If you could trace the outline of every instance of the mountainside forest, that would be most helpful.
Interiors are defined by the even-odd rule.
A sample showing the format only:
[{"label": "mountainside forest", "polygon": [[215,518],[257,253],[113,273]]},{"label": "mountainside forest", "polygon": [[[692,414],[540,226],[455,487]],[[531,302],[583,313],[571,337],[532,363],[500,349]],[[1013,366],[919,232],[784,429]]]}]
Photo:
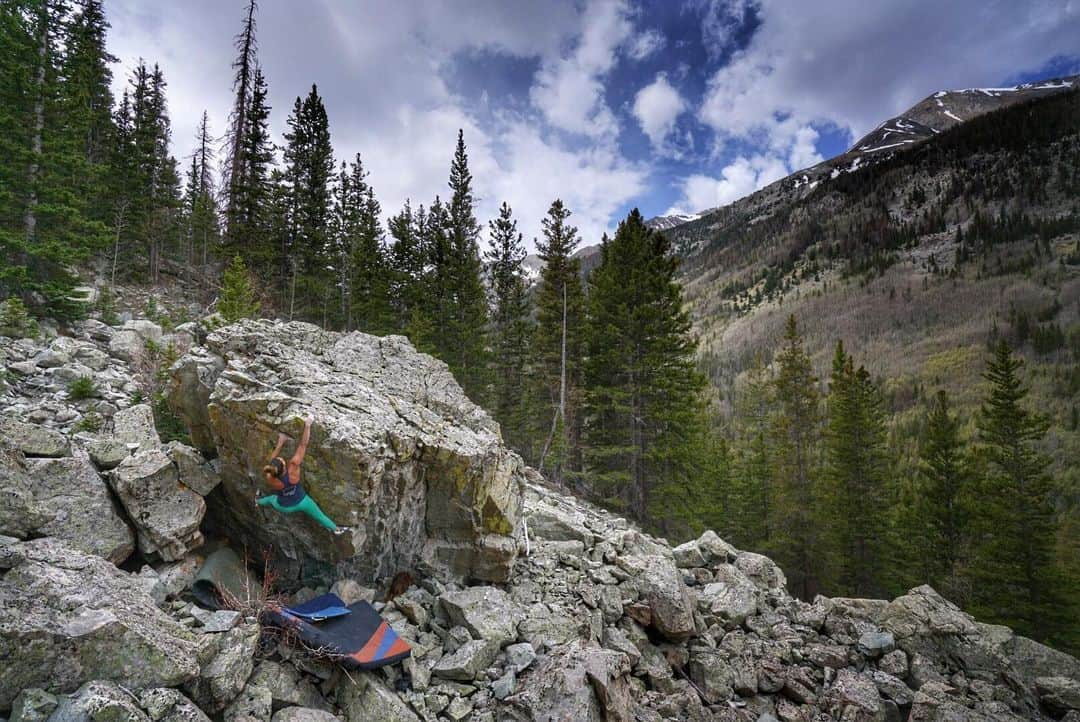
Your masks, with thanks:
[{"label": "mountainside forest", "polygon": [[[447,196],[407,204],[386,218],[361,156],[336,157],[330,122],[316,84],[300,89],[292,108],[272,110],[258,56],[256,4],[248,2],[236,39],[235,61],[216,81],[234,90],[229,118],[203,118],[192,157],[173,158],[165,76],[156,65],[140,62],[119,99],[114,96],[101,0],[18,0],[0,5],[0,300],[0,326],[7,335],[35,333],[35,319],[61,323],[89,314],[112,319],[125,288],[173,289],[185,304],[150,303],[142,312],[167,326],[194,319],[209,326],[258,315],[310,321],[335,330],[407,335],[416,347],[445,361],[470,398],[493,413],[507,443],[551,480],[677,540],[714,528],[738,546],[774,556],[797,595],[889,596],[927,582],[975,614],[1067,650],[1080,650],[1080,475],[1080,277],[1080,93],[1070,92],[976,118],[889,159],[806,186],[793,177],[697,220],[658,233],[634,210],[601,242],[596,264],[583,281],[571,208],[553,198],[537,246],[543,265],[535,288],[526,282],[524,240],[508,204],[488,224],[484,249],[464,134],[447,139]],[[272,138],[269,119],[274,111],[288,114],[286,134]],[[168,428],[168,409],[158,402],[159,428]]]}]

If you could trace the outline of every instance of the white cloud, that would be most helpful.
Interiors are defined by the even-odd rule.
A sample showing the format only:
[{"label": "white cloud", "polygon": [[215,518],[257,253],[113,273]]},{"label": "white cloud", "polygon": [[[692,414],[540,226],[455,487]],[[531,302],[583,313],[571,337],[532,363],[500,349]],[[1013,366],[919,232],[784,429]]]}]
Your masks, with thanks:
[{"label": "white cloud", "polygon": [[666,43],[665,36],[658,30],[654,29],[650,29],[643,32],[639,33],[635,39],[631,41],[627,49],[627,53],[630,58],[636,61],[644,60],[664,47]]},{"label": "white cloud", "polygon": [[604,100],[602,78],[615,66],[619,48],[631,34],[633,29],[629,17],[629,9],[623,0],[591,0],[583,13],[581,34],[573,53],[548,59],[538,73],[530,94],[532,103],[552,125],[560,129],[596,138],[614,135],[618,129],[617,119]]},{"label": "white cloud", "polygon": [[[606,0],[582,8],[576,0],[532,4],[474,0],[445,4],[407,0],[397,3],[318,1],[305,4],[263,3],[258,16],[259,57],[269,83],[273,139],[279,143],[294,99],[316,82],[326,105],[334,148],[339,161],[360,153],[386,216],[397,212],[408,197],[416,206],[448,193],[447,180],[458,127],[464,129],[478,202],[477,215],[484,227],[504,199],[510,203],[528,240],[540,233],[540,222],[551,199],[563,197],[588,243],[610,228],[610,215],[644,189],[648,171],[623,159],[609,133],[617,126],[614,115],[602,101],[602,77],[612,68],[631,29],[628,6]],[[160,61],[169,85],[167,92],[174,133],[174,152],[180,157],[189,154],[198,120],[206,107],[215,133],[224,132],[231,103],[232,40],[242,21],[239,6],[206,0],[148,6],[136,0],[113,0],[107,9],[111,26],[109,49],[123,60],[116,88],[139,56]],[[574,99],[591,104],[584,117],[608,134],[572,149],[531,110],[480,115],[445,84],[443,71],[460,51],[483,49],[520,57],[541,58],[548,77],[554,79],[552,111],[564,127],[578,122]]]},{"label": "white cloud", "polygon": [[[1067,0],[1034,0],[1023,3],[953,2],[936,5],[931,12],[924,3],[825,0],[809,3],[792,0],[757,0],[753,7],[761,23],[749,43],[711,77],[699,116],[722,136],[784,133],[780,119],[790,120],[797,126],[832,123],[857,138],[885,118],[895,115],[936,90],[999,82],[1021,71],[1037,68],[1055,55],[1075,55],[1080,31],[1080,4]],[[707,43],[729,50],[736,19],[748,10],[745,0],[711,0],[702,29]]]},{"label": "white cloud", "polygon": [[752,157],[739,157],[722,170],[719,178],[701,174],[694,174],[683,180],[683,198],[668,210],[667,214],[686,214],[695,213],[729,204],[789,174],[790,171],[784,160],[774,156],[756,155]]},{"label": "white cloud", "polygon": [[660,73],[652,83],[642,88],[635,97],[632,110],[643,131],[649,138],[654,148],[662,149],[667,138],[673,130],[678,117],[687,108],[687,104],[676,88],[671,85],[665,74]]}]

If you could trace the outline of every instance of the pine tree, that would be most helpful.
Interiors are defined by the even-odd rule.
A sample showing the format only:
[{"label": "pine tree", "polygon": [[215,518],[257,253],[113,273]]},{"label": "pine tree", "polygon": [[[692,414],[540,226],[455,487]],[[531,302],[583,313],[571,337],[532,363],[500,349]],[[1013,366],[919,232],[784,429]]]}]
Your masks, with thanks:
[{"label": "pine tree", "polygon": [[314,84],[306,99],[297,98],[287,122],[289,129],[285,135],[286,145],[284,153],[285,170],[284,177],[289,189],[289,234],[287,254],[289,262],[289,290],[287,308],[289,318],[297,317],[325,324],[331,308],[330,293],[333,281],[327,269],[331,259],[328,235],[330,208],[330,180],[333,173],[333,158],[327,115],[317,88]]},{"label": "pine tree", "polygon": [[259,306],[248,270],[240,256],[236,254],[224,273],[220,297],[217,306],[217,311],[224,321],[232,323],[241,319],[255,317],[259,312]]},{"label": "pine tree", "polygon": [[485,256],[489,269],[492,316],[491,320],[492,366],[496,380],[491,409],[501,426],[504,440],[509,446],[524,453],[528,445],[529,410],[527,406],[526,381],[526,366],[529,355],[528,340],[531,333],[526,283],[522,264],[526,256],[525,248],[509,205],[505,202],[501,205],[499,217],[489,223],[491,248]]},{"label": "pine tree", "polygon": [[984,375],[989,387],[977,421],[979,457],[985,470],[978,484],[978,507],[973,521],[974,551],[971,567],[973,598],[971,609],[976,616],[1011,626],[1019,633],[1052,643],[1075,619],[1062,592],[1063,580],[1055,566],[1054,547],[1057,525],[1052,501],[1053,485],[1047,470],[1049,463],[1040,446],[1049,425],[1046,419],[1024,407],[1028,391],[1018,375],[1023,364],[1003,339],[996,345]]},{"label": "pine tree", "polygon": [[401,212],[391,218],[388,223],[389,233],[392,239],[388,257],[390,268],[390,288],[389,292],[395,330],[407,334],[411,317],[421,309],[424,296],[423,286],[426,273],[426,256],[420,227],[426,214],[422,205],[415,214],[408,198]]},{"label": "pine tree", "polygon": [[230,213],[226,215],[230,230],[226,242],[226,252],[232,249],[243,253],[255,261],[260,277],[271,282],[282,261],[279,247],[269,236],[267,209],[272,191],[270,179],[274,164],[274,147],[270,139],[269,122],[268,88],[261,69],[256,65],[251,83],[251,99],[246,112],[238,159],[241,163],[242,174],[237,177],[230,176]]},{"label": "pine tree", "polygon": [[0,68],[0,127],[3,137],[0,141],[0,243],[3,262],[0,271],[0,296],[17,295],[54,315],[68,317],[81,313],[80,305],[68,298],[76,280],[69,269],[106,244],[106,229],[95,217],[92,176],[97,170],[88,133],[100,130],[100,116],[90,105],[108,96],[107,80],[93,75],[91,65],[103,66],[107,61],[102,44],[94,45],[92,34],[104,34],[104,19],[82,11],[71,17],[69,4],[61,0],[26,0],[4,4],[0,11],[0,47],[4,47]]},{"label": "pine tree", "polygon": [[820,452],[819,399],[815,376],[794,316],[790,316],[785,327],[783,346],[775,358],[777,370],[773,384],[777,405],[770,431],[770,445],[774,450],[774,477],[772,487],[776,492],[776,520],[770,545],[778,562],[786,571],[790,587],[796,595],[805,600],[813,599],[818,591],[820,570],[816,510],[820,501],[818,457]]},{"label": "pine tree", "polygon": [[579,241],[576,228],[567,224],[571,212],[556,198],[542,222],[543,238],[537,242],[538,255],[544,263],[536,293],[537,322],[532,341],[534,392],[532,402],[538,426],[534,435],[539,453],[529,460],[556,483],[562,483],[580,473],[581,465],[580,439],[580,409],[582,397],[582,342],[584,330],[584,295],[581,282],[580,261],[571,257]]},{"label": "pine tree", "polygon": [[245,207],[245,196],[250,193],[250,173],[247,142],[249,135],[256,88],[257,58],[256,20],[257,4],[254,0],[249,0],[245,9],[243,27],[234,40],[237,56],[233,63],[234,76],[233,83],[234,98],[230,121],[226,162],[226,250],[235,252],[251,241],[248,220],[245,215],[250,209]]},{"label": "pine tree", "polygon": [[845,353],[842,342],[838,342],[834,356],[831,383],[827,405],[828,416],[824,439],[825,459],[821,511],[828,553],[830,580],[839,592],[857,596],[881,596],[885,569],[886,535],[892,498],[888,483],[888,465],[884,408],[879,392],[864,367],[854,368],[853,358]]},{"label": "pine tree", "polygon": [[969,466],[959,434],[960,422],[951,412],[948,394],[941,389],[935,397],[925,419],[925,430],[919,443],[919,465],[915,518],[920,525],[907,531],[917,546],[915,557],[921,562],[923,581],[959,603],[968,597],[960,578],[968,533],[969,503],[971,477]]},{"label": "pine tree", "polygon": [[600,265],[590,273],[584,378],[586,391],[585,458],[587,475],[595,492],[607,503],[665,532],[683,531],[693,526],[702,506],[702,482],[708,478],[706,423],[703,400],[704,379],[696,370],[694,358],[696,343],[690,332],[690,319],[683,309],[681,289],[676,280],[678,261],[665,235],[648,228],[635,208],[619,226],[614,238],[602,244]]},{"label": "pine tree", "polygon": [[358,153],[346,176],[339,180],[342,191],[337,210],[341,219],[341,246],[345,254],[343,260],[348,275],[345,279],[347,302],[345,325],[346,330],[356,329],[375,334],[385,334],[392,330],[389,269],[384,246],[384,231],[380,221],[381,209],[368,180]]},{"label": "pine tree", "polygon": [[472,180],[462,131],[459,130],[456,148],[450,171],[449,187],[452,193],[447,209],[448,213],[446,230],[449,244],[448,273],[450,307],[446,326],[439,329],[439,337],[442,341],[438,356],[446,361],[470,399],[481,405],[485,405],[489,391],[487,332],[487,300],[482,278],[482,269],[478,243],[480,228],[475,216]]},{"label": "pine tree", "polygon": [[196,137],[196,149],[192,155],[185,187],[185,199],[187,218],[187,234],[188,242],[185,265],[191,274],[197,265],[205,268],[208,264],[210,250],[216,246],[219,233],[217,208],[212,164],[214,159],[213,139],[210,133],[208,114],[204,111]]},{"label": "pine tree", "polygon": [[774,391],[767,367],[760,357],[756,357],[747,374],[745,386],[738,398],[735,413],[735,436],[733,454],[732,497],[730,507],[732,512],[727,524],[731,530],[732,541],[740,547],[753,550],[768,548],[776,515],[772,473],[773,452],[770,446],[769,428],[775,409]]}]

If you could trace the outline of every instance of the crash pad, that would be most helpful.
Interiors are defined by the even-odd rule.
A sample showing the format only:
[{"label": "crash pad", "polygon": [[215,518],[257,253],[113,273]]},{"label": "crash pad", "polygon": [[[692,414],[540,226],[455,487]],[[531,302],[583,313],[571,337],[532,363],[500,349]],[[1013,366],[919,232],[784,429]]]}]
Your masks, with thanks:
[{"label": "crash pad", "polygon": [[[294,632],[305,646],[340,663],[344,668],[373,669],[397,662],[410,655],[411,646],[398,635],[368,602],[360,601],[347,606],[348,614],[312,622],[284,607],[264,611],[259,620],[265,625],[273,626]],[[332,599],[317,598],[308,603],[328,607],[335,606],[334,600],[341,601],[334,595],[323,595]]]},{"label": "crash pad", "polygon": [[321,621],[331,618],[348,615],[350,611],[345,604],[337,595],[331,593],[322,595],[302,604],[285,608],[286,612],[313,622]]}]

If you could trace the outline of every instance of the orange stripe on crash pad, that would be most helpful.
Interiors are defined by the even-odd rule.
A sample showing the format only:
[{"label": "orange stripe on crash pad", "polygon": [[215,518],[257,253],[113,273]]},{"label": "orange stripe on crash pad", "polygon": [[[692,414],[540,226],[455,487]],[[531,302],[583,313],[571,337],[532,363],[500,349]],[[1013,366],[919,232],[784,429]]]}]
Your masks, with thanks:
[{"label": "orange stripe on crash pad", "polygon": [[372,661],[376,652],[389,628],[387,622],[383,621],[371,638],[359,651],[351,655],[358,663],[367,663]]}]

